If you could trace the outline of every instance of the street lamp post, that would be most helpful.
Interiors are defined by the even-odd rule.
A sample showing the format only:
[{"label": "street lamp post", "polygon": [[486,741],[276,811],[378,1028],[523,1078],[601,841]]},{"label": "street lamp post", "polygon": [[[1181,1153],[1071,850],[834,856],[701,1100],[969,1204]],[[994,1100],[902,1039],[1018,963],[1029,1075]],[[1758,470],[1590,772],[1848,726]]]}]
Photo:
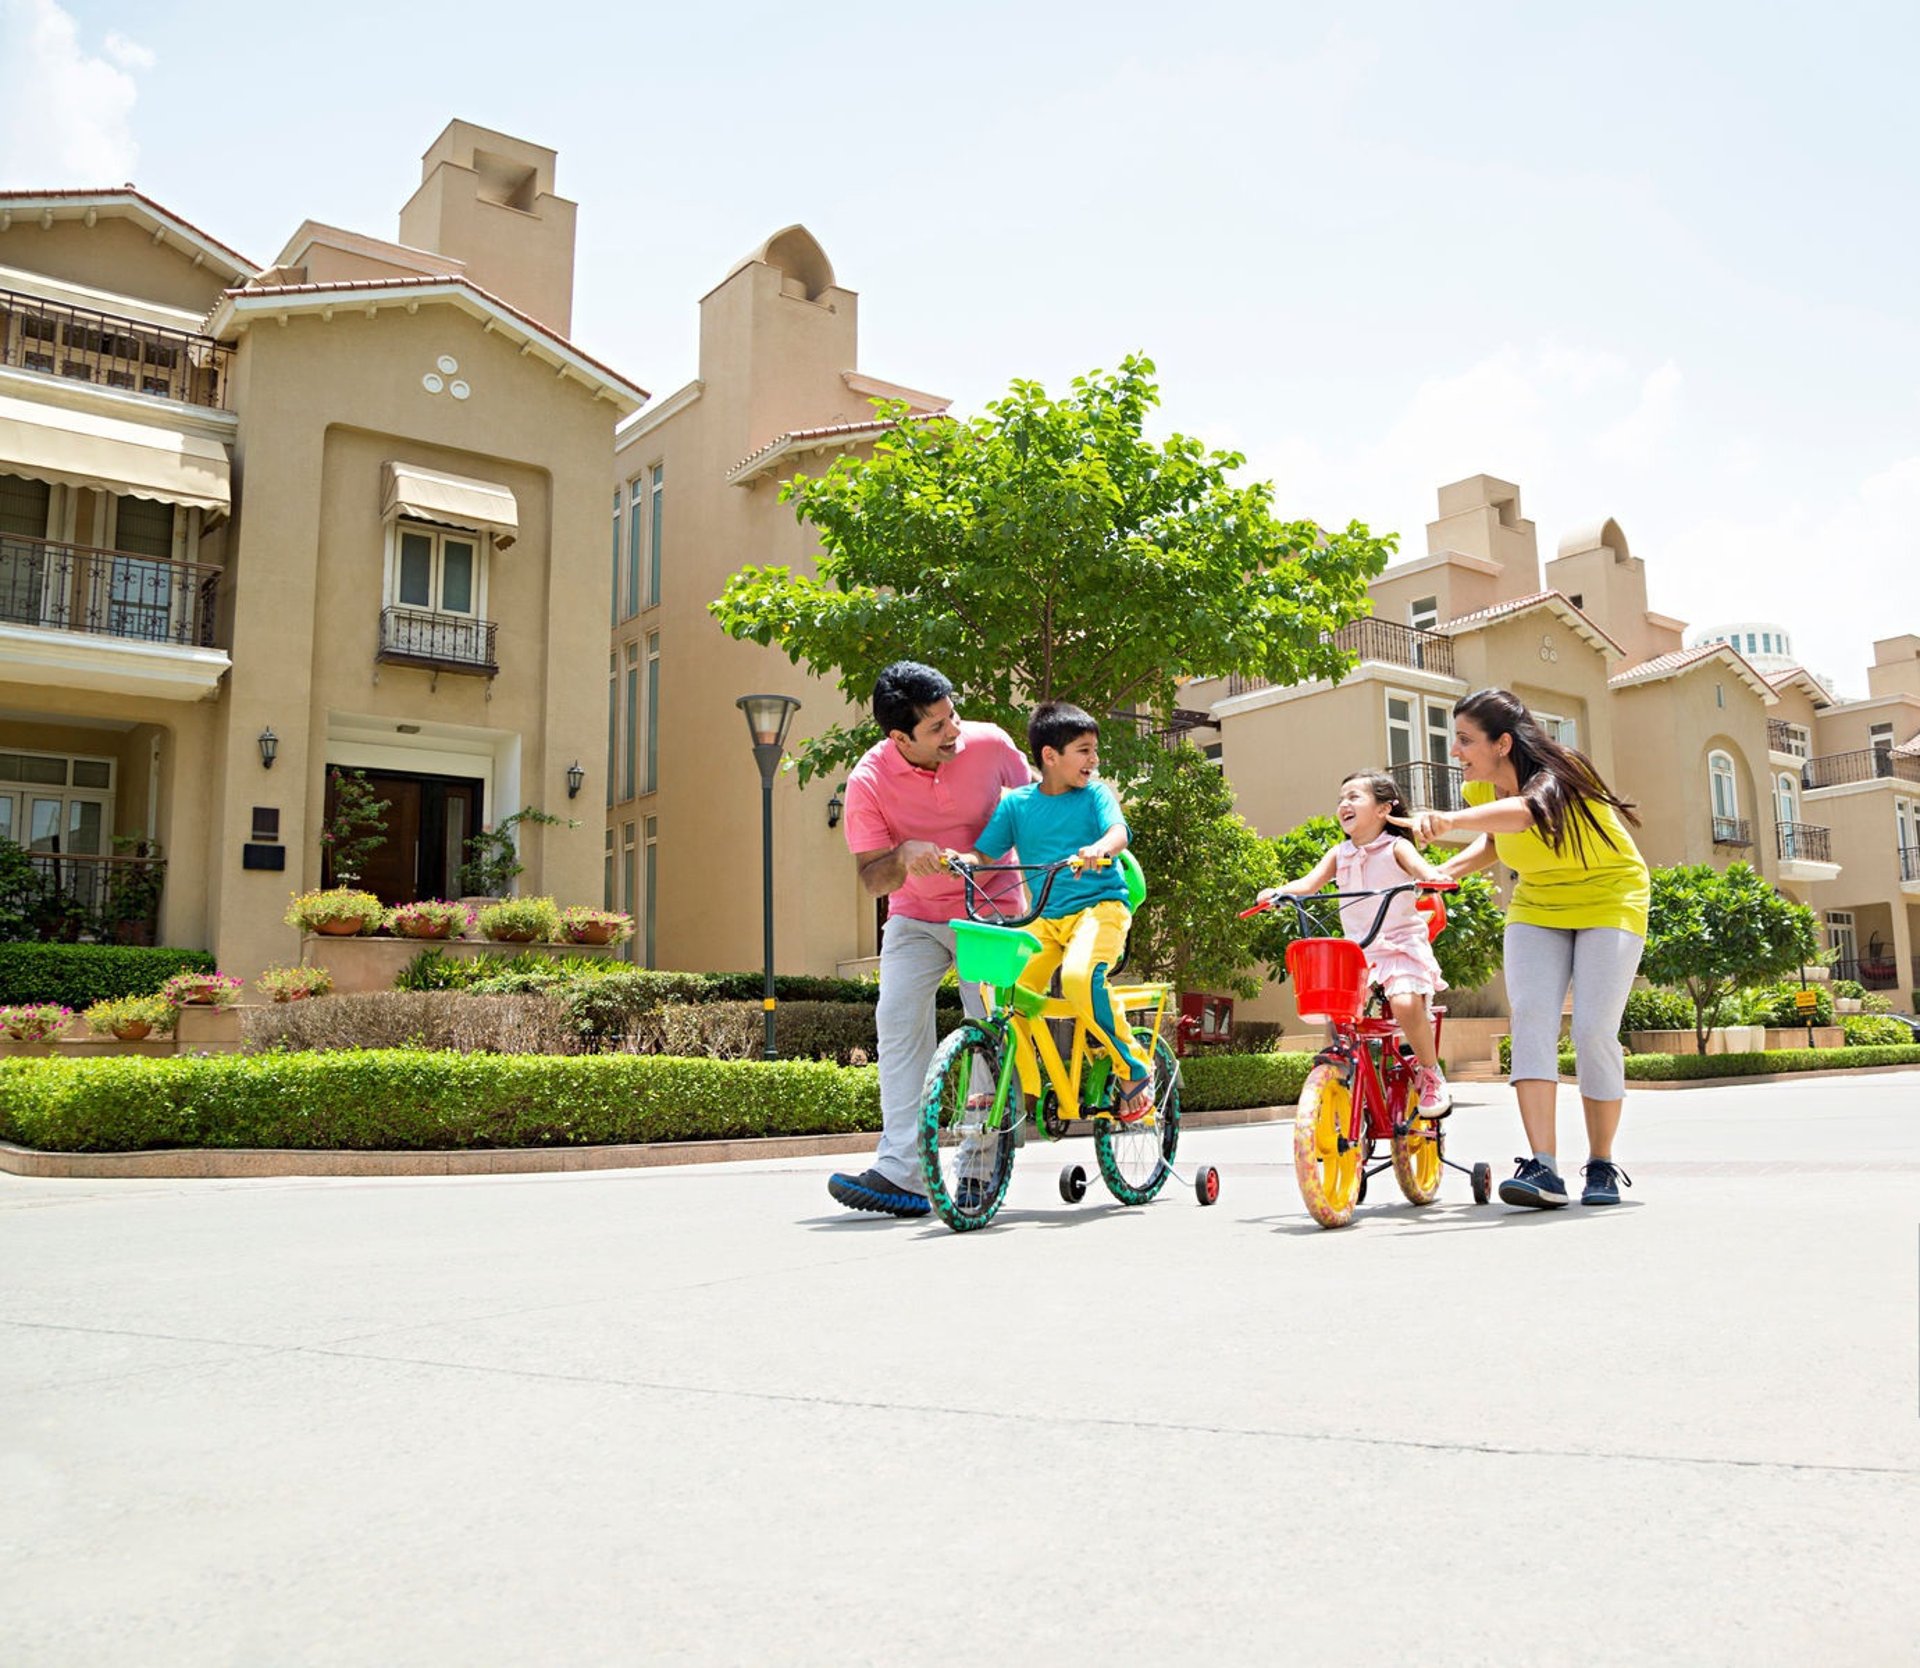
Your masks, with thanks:
[{"label": "street lamp post", "polygon": [[802,703],[789,695],[765,694],[739,697],[735,703],[745,714],[762,783],[763,823],[764,1040],[763,1057],[768,1060],[778,1059],[775,1026],[773,860],[773,811],[772,790],[792,716]]}]

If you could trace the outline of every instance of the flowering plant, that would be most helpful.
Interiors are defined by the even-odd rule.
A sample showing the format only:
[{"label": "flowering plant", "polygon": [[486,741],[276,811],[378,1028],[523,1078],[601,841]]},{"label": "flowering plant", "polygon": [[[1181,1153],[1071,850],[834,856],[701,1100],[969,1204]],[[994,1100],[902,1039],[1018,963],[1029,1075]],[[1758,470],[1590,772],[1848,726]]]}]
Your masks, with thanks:
[{"label": "flowering plant", "polygon": [[175,1008],[159,995],[141,995],[98,1001],[86,1008],[83,1017],[90,1031],[102,1035],[116,1033],[124,1029],[142,1027],[164,1033],[172,1030],[175,1022]]},{"label": "flowering plant", "polygon": [[174,1009],[189,1005],[223,1007],[233,1005],[244,982],[237,977],[216,972],[181,971],[163,982],[159,995]]},{"label": "flowering plant", "polygon": [[529,940],[552,941],[559,935],[560,912],[550,897],[506,899],[483,908],[479,914],[478,923],[482,932],[491,940]]},{"label": "flowering plant", "polygon": [[324,995],[332,989],[333,979],[330,970],[320,966],[284,966],[265,969],[256,982],[259,989],[277,1002],[286,1002]]},{"label": "flowering plant", "polygon": [[442,900],[422,900],[397,906],[387,916],[387,928],[396,935],[415,938],[458,938],[473,930],[476,918],[474,912],[464,904]]},{"label": "flowering plant", "polygon": [[633,934],[634,924],[632,916],[583,905],[574,905],[560,911],[559,920],[561,932],[566,941],[574,943],[621,943]]},{"label": "flowering plant", "polygon": [[357,922],[359,933],[370,932],[385,919],[386,907],[373,893],[341,887],[294,895],[285,919],[287,924],[308,931],[316,931],[321,924],[348,921]]},{"label": "flowering plant", "polygon": [[0,1007],[0,1030],[11,1040],[33,1042],[45,1041],[60,1033],[72,1018],[72,1010],[60,1004],[43,1003]]}]

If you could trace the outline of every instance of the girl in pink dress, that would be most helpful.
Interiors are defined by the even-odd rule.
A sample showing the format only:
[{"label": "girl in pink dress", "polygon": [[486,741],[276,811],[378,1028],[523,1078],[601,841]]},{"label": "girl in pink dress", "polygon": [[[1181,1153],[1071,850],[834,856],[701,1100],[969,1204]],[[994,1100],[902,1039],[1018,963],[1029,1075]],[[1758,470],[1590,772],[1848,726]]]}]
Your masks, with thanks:
[{"label": "girl in pink dress", "polygon": [[[1384,772],[1357,772],[1343,781],[1335,815],[1347,835],[1306,876],[1260,894],[1265,902],[1283,895],[1309,896],[1336,879],[1338,892],[1376,892],[1411,880],[1446,880],[1446,876],[1420,854],[1411,841],[1396,834],[1390,824],[1407,822],[1408,813],[1395,780]],[[1428,938],[1425,919],[1415,908],[1413,892],[1398,895],[1389,905],[1381,929],[1365,950],[1371,982],[1378,984],[1418,1063],[1419,1112],[1436,1117],[1450,1109],[1450,1094],[1438,1060],[1429,1008],[1432,997],[1446,987]],[[1342,928],[1350,939],[1364,938],[1378,910],[1378,901],[1362,899],[1341,903]]]}]

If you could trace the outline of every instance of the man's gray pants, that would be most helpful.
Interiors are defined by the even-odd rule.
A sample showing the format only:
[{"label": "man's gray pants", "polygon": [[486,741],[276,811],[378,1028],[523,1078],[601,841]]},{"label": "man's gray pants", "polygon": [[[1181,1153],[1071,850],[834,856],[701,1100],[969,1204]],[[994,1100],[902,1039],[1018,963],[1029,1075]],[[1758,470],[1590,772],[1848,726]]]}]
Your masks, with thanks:
[{"label": "man's gray pants", "polygon": [[[894,1185],[924,1194],[925,1184],[918,1151],[918,1134],[925,1077],[937,1044],[935,997],[941,980],[954,963],[954,932],[949,925],[896,916],[887,919],[882,934],[877,1012],[878,1052],[883,1128],[873,1167]],[[962,981],[960,992],[963,1008],[970,1016],[983,1017],[985,1009],[978,986]]]}]

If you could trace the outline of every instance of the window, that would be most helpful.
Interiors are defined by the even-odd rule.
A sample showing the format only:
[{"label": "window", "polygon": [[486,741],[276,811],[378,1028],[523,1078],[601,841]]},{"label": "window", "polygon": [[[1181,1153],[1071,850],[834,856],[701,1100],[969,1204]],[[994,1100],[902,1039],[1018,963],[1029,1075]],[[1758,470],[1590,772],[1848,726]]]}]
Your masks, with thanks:
[{"label": "window", "polygon": [[1710,790],[1714,840],[1718,843],[1734,842],[1739,834],[1738,823],[1739,816],[1736,773],[1731,757],[1724,752],[1716,751],[1709,755]]},{"label": "window", "polygon": [[649,556],[647,602],[648,606],[658,606],[662,595],[662,554],[664,487],[664,463],[654,465],[650,472]]},{"label": "window", "polygon": [[1552,739],[1569,748],[1577,748],[1579,744],[1577,722],[1573,719],[1536,711],[1535,716],[1544,732]]},{"label": "window", "polygon": [[389,590],[392,605],[436,613],[471,616],[479,612],[481,581],[478,538],[473,533],[403,523],[398,526],[397,552]]},{"label": "window", "polygon": [[113,548],[128,555],[112,561],[106,601],[109,632],[115,636],[165,642],[169,636],[176,510],[172,504],[128,496],[118,499]]},{"label": "window", "polygon": [[1788,723],[1785,727],[1784,737],[1786,744],[1784,751],[1794,757],[1805,760],[1811,756],[1810,745],[1811,740],[1809,728],[1803,725]]},{"label": "window", "polygon": [[641,913],[637,893],[637,875],[636,824],[629,822],[622,826],[622,887],[625,913],[637,919]]},{"label": "window", "polygon": [[658,788],[658,754],[660,675],[660,640],[658,631],[648,634],[646,646],[646,726],[644,756],[643,792],[650,793]]},{"label": "window", "polygon": [[603,909],[611,912],[617,909],[614,837],[613,828],[609,825],[604,833]]},{"label": "window", "polygon": [[615,803],[615,796],[619,730],[618,715],[618,656],[610,656],[608,696],[608,734],[605,778],[606,782],[605,799],[608,807]]},{"label": "window", "polygon": [[628,643],[625,647],[624,747],[622,753],[621,798],[628,801],[636,795],[636,760],[639,731],[639,653],[637,643]]},{"label": "window", "polygon": [[0,474],[0,619],[21,623],[43,623],[48,562],[43,542],[48,533],[51,489],[46,483]]},{"label": "window", "polygon": [[1724,708],[1725,704],[1724,693],[1724,686],[1720,683],[1715,683],[1715,699],[1717,708]]},{"label": "window", "polygon": [[1896,827],[1900,876],[1903,883],[1920,880],[1920,802],[1906,799],[1895,799]]},{"label": "window", "polygon": [[1749,654],[1757,651],[1756,634],[1749,631],[1746,635],[1746,649]]},{"label": "window", "polygon": [[1795,827],[1798,823],[1798,781],[1793,773],[1779,773],[1775,779],[1775,817],[1780,829],[1780,854],[1785,860],[1795,857]]},{"label": "window", "polygon": [[1826,911],[1826,925],[1829,949],[1834,953],[1834,974],[1838,977],[1857,978],[1858,957],[1854,915],[1852,911]]},{"label": "window", "polygon": [[611,549],[610,598],[610,623],[618,623],[620,618],[621,522],[622,492],[617,486],[613,493]]},{"label": "window", "polygon": [[658,817],[647,817],[644,822],[645,839],[644,856],[644,898],[642,928],[642,942],[645,965],[650,968],[657,965],[656,940],[658,885]]},{"label": "window", "polygon": [[0,752],[0,835],[34,852],[97,856],[110,855],[115,763],[111,760],[20,752]]},{"label": "window", "polygon": [[622,617],[631,617],[641,609],[641,568],[644,496],[644,483],[638,478],[629,484],[627,528],[627,580],[625,605]]},{"label": "window", "polygon": [[1890,750],[1893,745],[1893,725],[1888,722],[1874,723],[1869,729],[1869,748],[1876,751]]},{"label": "window", "polygon": [[1409,624],[1416,630],[1433,630],[1438,622],[1438,598],[1430,596],[1413,600],[1409,606]]},{"label": "window", "polygon": [[1415,699],[1409,694],[1389,691],[1386,696],[1387,754],[1389,767],[1409,765],[1415,757],[1414,726]]}]

